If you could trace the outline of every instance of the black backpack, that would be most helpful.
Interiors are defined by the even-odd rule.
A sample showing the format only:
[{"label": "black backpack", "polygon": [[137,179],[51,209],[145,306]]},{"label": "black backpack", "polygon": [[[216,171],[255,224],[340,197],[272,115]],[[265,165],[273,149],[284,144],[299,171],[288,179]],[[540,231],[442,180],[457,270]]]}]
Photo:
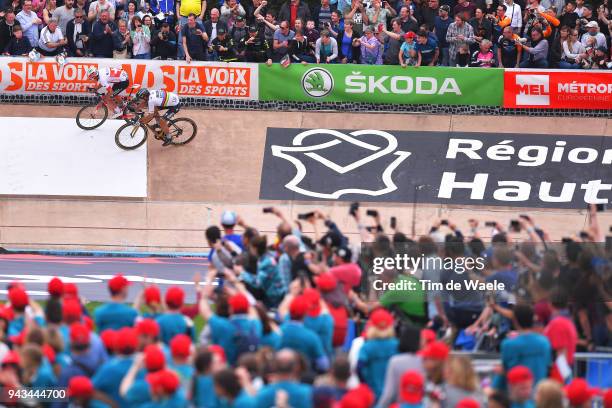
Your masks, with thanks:
[{"label": "black backpack", "polygon": [[243,329],[236,320],[230,320],[235,329],[233,338],[236,349],[236,357],[238,357],[245,353],[249,353],[257,351],[259,344],[260,340],[255,331],[255,328],[253,324],[249,324],[249,329],[247,330]]}]

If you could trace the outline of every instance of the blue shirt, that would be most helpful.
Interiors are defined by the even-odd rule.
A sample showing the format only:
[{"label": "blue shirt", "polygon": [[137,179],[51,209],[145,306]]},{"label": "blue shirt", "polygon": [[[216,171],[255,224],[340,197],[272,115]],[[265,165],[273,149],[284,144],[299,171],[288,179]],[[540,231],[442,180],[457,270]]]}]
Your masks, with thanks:
[{"label": "blue shirt", "polygon": [[446,20],[442,20],[439,16],[436,16],[434,22],[435,33],[437,38],[438,43],[440,48],[447,48],[450,46],[446,40],[446,34],[449,26],[453,20],[450,16]]},{"label": "blue shirt", "polygon": [[168,368],[174,371],[178,374],[180,382],[184,387],[188,386],[192,379],[194,374],[195,369],[193,365],[187,364],[176,364],[169,360]]},{"label": "blue shirt", "polygon": [[255,288],[262,289],[266,294],[266,306],[277,306],[282,300],[286,291],[284,280],[274,259],[270,255],[266,254],[258,260],[256,274],[246,273],[241,274],[240,277],[244,282]]},{"label": "blue shirt", "polygon": [[57,386],[57,379],[54,374],[52,367],[46,358],[43,361],[36,374],[33,378],[30,385],[33,388],[51,388]]},{"label": "blue shirt", "polygon": [[327,356],[331,357],[333,353],[333,347],[332,343],[333,337],[333,331],[334,321],[330,314],[326,313],[315,317],[307,316],[304,319],[304,326],[316,333],[321,341],[324,350]]},{"label": "blue shirt", "polygon": [[426,65],[432,62],[435,55],[435,51],[438,47],[437,42],[429,36],[425,44],[416,43],[415,50],[421,54],[421,65]]},{"label": "blue shirt", "polygon": [[138,380],[137,378],[129,389],[124,399],[128,407],[135,407],[142,406],[147,403],[151,402],[152,398],[150,386],[146,380],[142,379]]},{"label": "blue shirt", "polygon": [[374,392],[377,398],[381,395],[384,385],[388,362],[391,357],[398,353],[398,340],[395,338],[389,338],[385,339],[374,339],[366,340],[360,350],[358,360],[358,368],[365,381]]},{"label": "blue shirt", "polygon": [[264,386],[259,392],[256,397],[255,403],[255,407],[260,408],[269,408],[275,406],[276,391],[283,390],[289,395],[289,403],[292,408],[310,408],[313,406],[312,399],[312,388],[308,385],[295,382],[282,381]]},{"label": "blue shirt", "polygon": [[212,376],[208,375],[197,375],[195,380],[194,389],[193,402],[196,408],[216,408],[220,407],[220,402],[215,392],[214,387],[214,382]]},{"label": "blue shirt", "polygon": [[[7,337],[16,336],[22,332],[25,327],[25,315],[21,315],[9,322],[7,330]],[[42,327],[46,327],[46,323],[43,318],[39,316],[35,316],[34,319],[38,326]]]},{"label": "blue shirt", "polygon": [[309,359],[314,367],[323,370],[327,368],[322,360],[327,360],[325,356],[324,349],[320,339],[313,331],[305,327],[301,322],[290,321],[282,324],[281,329],[282,336],[279,349],[285,348],[289,348],[301,353]]},{"label": "blue shirt", "polygon": [[94,319],[98,333],[108,329],[118,330],[124,327],[132,327],[137,316],[136,310],[126,304],[114,302],[110,302],[98,307],[94,312]]},{"label": "blue shirt", "polygon": [[281,334],[273,330],[269,332],[269,333],[262,336],[260,343],[261,346],[266,346],[276,350],[280,348],[281,338]]},{"label": "blue shirt", "polygon": [[184,395],[183,391],[179,389],[175,394],[170,397],[162,400],[156,401],[151,401],[143,404],[141,408],[188,408],[188,402]]},{"label": "blue shirt", "polygon": [[[544,336],[540,334],[528,332],[511,339],[505,339],[501,344],[501,356],[504,372],[506,373],[512,368],[520,365],[528,367],[531,371],[534,377],[534,384],[536,384],[542,379],[547,377],[550,366],[552,362],[552,353],[549,340]],[[505,376],[497,376],[494,381],[494,388],[502,390],[506,390],[506,385]]]},{"label": "blue shirt", "polygon": [[230,318],[221,317],[217,315],[213,314],[208,322],[210,328],[211,338],[211,342],[220,346],[224,349],[227,359],[230,364],[234,364],[238,357],[237,352],[238,352],[235,338],[236,332],[235,324],[245,333],[249,333],[250,330],[253,330],[255,335],[261,339],[262,331],[261,322],[258,320],[251,319],[246,315],[235,315]]},{"label": "blue shirt", "polygon": [[228,234],[224,235],[224,239],[232,242],[237,245],[237,246],[243,250],[244,250],[244,246],[242,240],[242,235],[233,233],[235,234]]},{"label": "blue shirt", "polygon": [[163,342],[167,344],[172,340],[172,338],[179,334],[186,334],[192,338],[194,337],[192,325],[190,326],[186,317],[179,313],[170,313],[164,314],[156,318],[156,321],[160,327],[160,337]]},{"label": "blue shirt", "polygon": [[117,356],[109,360],[98,369],[92,380],[95,389],[99,390],[110,396],[112,398],[123,408],[127,408],[128,405],[124,399],[119,393],[119,389],[122,379],[127,373],[133,362],[133,357]]}]

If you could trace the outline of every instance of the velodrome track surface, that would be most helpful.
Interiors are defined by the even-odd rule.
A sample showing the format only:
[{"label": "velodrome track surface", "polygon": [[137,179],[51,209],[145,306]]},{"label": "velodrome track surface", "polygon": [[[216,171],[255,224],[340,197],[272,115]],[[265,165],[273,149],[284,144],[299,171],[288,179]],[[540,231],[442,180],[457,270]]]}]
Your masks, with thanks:
[{"label": "velodrome track surface", "polygon": [[193,279],[195,273],[199,271],[203,277],[206,273],[208,262],[207,258],[173,258],[151,257],[140,258],[134,257],[60,256],[20,254],[2,254],[0,258],[0,298],[6,299],[6,287],[8,283],[17,280],[25,284],[28,293],[36,299],[47,298],[47,282],[55,276],[61,277],[63,281],[78,284],[79,295],[90,301],[105,301],[109,300],[106,282],[115,274],[120,273],[133,282],[129,291],[130,302],[142,288],[142,281],[157,284],[163,291],[170,286],[180,286],[186,291],[186,303],[195,303],[195,293]]},{"label": "velodrome track surface", "polygon": [[[271,237],[279,221],[276,217],[262,213],[262,207],[276,205],[290,218],[295,220],[298,214],[322,208],[354,242],[358,237],[357,225],[348,214],[348,203],[337,201],[266,201],[259,198],[267,128],[381,129],[393,131],[482,132],[531,134],[612,136],[612,119],[559,117],[444,115],[324,112],[240,111],[183,109],[178,116],[186,116],[198,122],[199,132],[193,142],[186,146],[162,148],[159,141],[149,139],[146,147],[146,196],[128,197],[54,196],[0,196],[0,245],[8,249],[86,250],[205,253],[208,249],[203,231],[211,224],[218,224],[223,209],[235,210],[245,221]],[[399,229],[409,235],[427,234],[434,220],[449,219],[465,232],[469,229],[467,219],[478,218],[483,226],[485,221],[494,220],[506,225],[519,214],[528,213],[547,230],[552,240],[560,241],[562,237],[576,234],[588,224],[586,210],[494,207],[456,205],[376,203],[386,227],[390,216],[397,216]],[[103,127],[92,132],[80,131],[72,121],[79,107],[4,104],[0,109],[0,117],[71,118],[69,130],[86,139],[101,138],[104,147],[130,158],[145,151],[143,147],[133,152],[123,152],[114,146],[113,131]],[[612,223],[612,210],[600,214],[600,222],[605,234]],[[479,234],[486,239],[490,236],[490,230],[482,229]],[[70,144],[66,150],[78,155],[78,148]],[[43,135],[53,141],[55,135],[51,130]],[[122,184],[122,177],[116,177],[108,181]],[[304,232],[313,233],[311,226],[304,224]]]}]

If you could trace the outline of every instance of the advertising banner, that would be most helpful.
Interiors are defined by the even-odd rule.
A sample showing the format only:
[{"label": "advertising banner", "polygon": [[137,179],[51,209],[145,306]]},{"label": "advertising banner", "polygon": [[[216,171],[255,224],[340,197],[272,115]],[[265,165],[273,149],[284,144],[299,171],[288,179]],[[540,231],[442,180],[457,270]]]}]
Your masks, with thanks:
[{"label": "advertising banner", "polygon": [[591,71],[561,70],[548,71],[528,70],[505,70],[504,77],[504,108],[551,108],[556,109],[560,108],[589,109],[612,109],[612,72],[595,70]]},{"label": "advertising banner", "polygon": [[266,101],[281,100],[285,101],[358,102],[386,104],[423,104],[501,106],[503,94],[503,69],[465,69],[434,67],[404,68],[397,66],[345,65],[338,64],[320,65],[307,65],[293,64],[286,68],[274,63],[272,67],[260,66],[260,99]]},{"label": "advertising banner", "polygon": [[33,93],[48,94],[84,94],[92,83],[85,75],[89,66],[123,68],[129,75],[131,84],[138,84],[151,89],[160,88],[189,97],[224,98],[258,100],[258,64],[193,62],[189,64],[182,61],[97,59],[76,58],[68,59],[69,63],[62,67],[51,58],[34,63],[23,57],[0,57],[0,93],[29,94]]},{"label": "advertising banner", "polygon": [[553,208],[585,208],[587,203],[608,204],[612,198],[612,137],[596,136],[560,136],[556,135],[410,131],[303,129],[268,128],[263,164],[260,198],[276,200],[330,200],[416,203],[430,203]]}]

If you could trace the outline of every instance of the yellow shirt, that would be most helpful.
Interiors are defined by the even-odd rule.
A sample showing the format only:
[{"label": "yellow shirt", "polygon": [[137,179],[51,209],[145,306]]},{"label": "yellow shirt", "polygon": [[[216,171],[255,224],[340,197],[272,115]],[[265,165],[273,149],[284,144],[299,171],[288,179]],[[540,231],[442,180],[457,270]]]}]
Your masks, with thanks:
[{"label": "yellow shirt", "polygon": [[199,16],[202,10],[202,0],[180,0],[180,7],[179,12],[181,16],[187,17],[191,13],[196,14],[194,15]]}]

